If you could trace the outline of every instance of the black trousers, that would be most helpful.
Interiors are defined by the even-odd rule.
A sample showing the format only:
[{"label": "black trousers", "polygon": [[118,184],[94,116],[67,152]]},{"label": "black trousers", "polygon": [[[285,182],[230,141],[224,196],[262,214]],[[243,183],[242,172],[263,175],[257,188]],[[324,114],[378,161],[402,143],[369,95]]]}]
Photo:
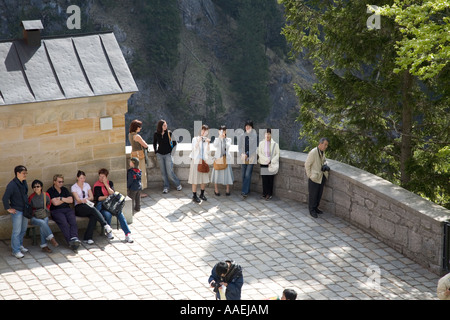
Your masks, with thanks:
[{"label": "black trousers", "polygon": [[262,175],[263,189],[263,195],[267,195],[272,196],[273,194],[274,176],[275,175]]},{"label": "black trousers", "polygon": [[[272,196],[273,194],[274,179],[275,175],[262,175],[263,193],[264,196],[268,196],[266,195]],[[261,168],[268,168],[268,165],[261,165]]]},{"label": "black trousers", "polygon": [[92,239],[94,230],[96,225],[96,223],[98,220],[103,228],[107,223],[102,214],[95,208],[89,206],[89,205],[83,203],[81,204],[77,204],[75,207],[75,214],[78,216],[83,217],[87,217],[89,218],[89,222],[84,235],[84,239],[82,240],[87,240]]},{"label": "black trousers", "polygon": [[323,176],[321,184],[318,184],[314,182],[310,179],[308,179],[309,203],[308,201],[308,203],[310,212],[318,208],[323,192],[324,187],[326,180],[325,176]]}]

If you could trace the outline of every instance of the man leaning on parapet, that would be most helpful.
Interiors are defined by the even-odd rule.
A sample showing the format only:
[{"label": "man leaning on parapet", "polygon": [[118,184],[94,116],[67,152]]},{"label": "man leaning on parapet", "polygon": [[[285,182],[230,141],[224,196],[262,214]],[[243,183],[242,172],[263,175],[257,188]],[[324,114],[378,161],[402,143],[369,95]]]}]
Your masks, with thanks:
[{"label": "man leaning on parapet", "polygon": [[328,146],[329,142],[327,138],[321,138],[318,146],[311,150],[308,154],[305,164],[305,170],[308,178],[308,182],[309,200],[308,202],[310,215],[315,218],[323,212],[318,208],[322,196],[323,190],[325,183],[328,178],[328,174],[330,169],[326,163],[325,152]]}]

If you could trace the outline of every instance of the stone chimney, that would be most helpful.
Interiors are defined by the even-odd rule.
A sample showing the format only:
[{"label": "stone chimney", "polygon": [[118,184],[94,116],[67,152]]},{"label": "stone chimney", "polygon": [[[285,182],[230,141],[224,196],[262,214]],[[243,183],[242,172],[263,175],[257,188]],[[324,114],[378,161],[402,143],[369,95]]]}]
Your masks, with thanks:
[{"label": "stone chimney", "polygon": [[44,29],[43,25],[41,21],[42,20],[31,20],[27,21],[22,21],[23,33],[25,42],[30,46],[40,46],[41,44],[41,30]]}]

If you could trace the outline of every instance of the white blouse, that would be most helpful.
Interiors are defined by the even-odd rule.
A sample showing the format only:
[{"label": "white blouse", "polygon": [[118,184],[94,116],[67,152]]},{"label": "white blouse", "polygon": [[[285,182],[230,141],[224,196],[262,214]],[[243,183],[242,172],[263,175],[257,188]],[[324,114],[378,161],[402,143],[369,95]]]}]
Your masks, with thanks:
[{"label": "white blouse", "polygon": [[[205,161],[209,159],[210,148],[209,143],[205,142],[201,142],[202,137],[198,136],[199,137],[194,137],[192,140],[192,150],[189,156],[192,159],[198,162],[199,163],[201,159],[206,160]],[[202,155],[202,150],[203,152],[203,158]]]},{"label": "white blouse", "polygon": [[[87,198],[89,197],[89,190],[91,190],[91,188],[89,184],[85,182],[84,181],[83,188],[80,188],[78,184],[76,182],[75,184],[71,186],[71,192],[76,192],[78,195],[80,199]],[[75,198],[75,205],[77,205],[78,204],[76,200]],[[84,195],[83,193],[84,190]]]}]

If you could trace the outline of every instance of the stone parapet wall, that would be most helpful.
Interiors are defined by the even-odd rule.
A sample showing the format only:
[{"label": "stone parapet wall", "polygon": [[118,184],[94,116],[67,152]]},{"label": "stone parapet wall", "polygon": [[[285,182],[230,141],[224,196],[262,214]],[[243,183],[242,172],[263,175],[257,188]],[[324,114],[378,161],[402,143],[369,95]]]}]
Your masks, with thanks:
[{"label": "stone parapet wall", "polygon": [[[441,274],[443,269],[444,223],[450,220],[450,211],[420,197],[375,175],[337,161],[328,160],[331,170],[329,179],[326,184],[321,203],[321,209],[327,213],[336,215],[374,236],[378,239],[424,267],[437,274]],[[280,155],[280,169],[275,179],[274,195],[283,198],[287,198],[304,203],[308,203],[308,185],[304,165],[308,154],[281,150]],[[162,179],[154,152],[149,152],[148,187],[162,187]],[[175,172],[186,189],[189,172],[189,165],[185,163],[174,166]],[[259,165],[255,165],[253,173],[251,190],[260,193],[262,189],[262,184],[259,172]],[[240,165],[234,163],[233,168],[235,181],[232,191],[240,193],[241,181],[241,174]],[[175,152],[184,157],[190,153],[190,144],[180,144]],[[236,149],[232,149],[234,154],[236,159]]]},{"label": "stone parapet wall", "polygon": [[[125,115],[127,111],[129,94],[113,95],[16,105],[0,106],[0,194],[3,195],[7,185],[14,177],[14,167],[18,165],[25,165],[29,171],[27,180],[29,184],[36,178],[44,182],[44,190],[51,186],[53,175],[59,173],[64,175],[66,184],[72,184],[76,182],[76,174],[79,169],[87,173],[87,181],[92,186],[98,177],[97,171],[103,167],[109,169],[111,178],[115,183],[115,188],[121,192],[126,192],[126,157],[124,153],[126,135],[125,122]],[[101,117],[112,117],[113,129],[104,131],[99,130]],[[0,215],[6,213],[0,209]]]}]

